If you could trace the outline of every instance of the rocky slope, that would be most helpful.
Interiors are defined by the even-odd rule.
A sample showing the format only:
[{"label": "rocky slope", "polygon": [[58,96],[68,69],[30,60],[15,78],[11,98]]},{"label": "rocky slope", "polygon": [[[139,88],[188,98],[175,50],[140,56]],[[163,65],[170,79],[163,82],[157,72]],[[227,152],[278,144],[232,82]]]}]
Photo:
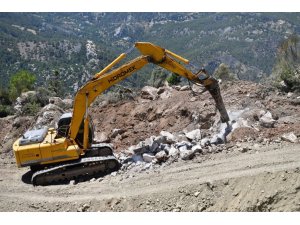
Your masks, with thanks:
[{"label": "rocky slope", "polygon": [[114,144],[116,155],[122,163],[122,167],[119,171],[103,177],[96,177],[87,182],[73,181],[68,185],[55,185],[44,187],[32,187],[28,181],[30,174],[27,168],[16,169],[11,151],[11,142],[27,128],[36,125],[37,121],[51,123],[65,110],[71,110],[58,105],[62,102],[53,100],[35,117],[9,117],[1,119],[1,142],[3,146],[0,161],[1,178],[0,187],[2,191],[0,195],[1,211],[171,211],[299,211],[299,187],[300,183],[299,168],[300,147],[299,143],[300,129],[299,113],[300,97],[293,93],[284,94],[266,86],[244,81],[221,82],[223,98],[231,119],[232,131],[226,138],[226,143],[224,143],[224,125],[220,124],[219,117],[209,93],[199,94],[202,89],[193,85],[193,92],[186,86],[165,86],[161,88],[146,87],[142,89],[141,93],[131,99],[109,104],[106,98],[100,98],[93,106],[91,112],[96,129],[95,141],[104,141]]}]

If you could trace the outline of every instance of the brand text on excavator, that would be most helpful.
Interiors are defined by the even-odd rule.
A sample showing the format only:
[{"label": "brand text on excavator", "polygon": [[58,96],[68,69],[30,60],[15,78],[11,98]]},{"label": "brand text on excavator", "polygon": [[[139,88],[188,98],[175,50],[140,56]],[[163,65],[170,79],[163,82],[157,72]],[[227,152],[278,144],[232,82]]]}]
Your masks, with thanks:
[{"label": "brand text on excavator", "polygon": [[116,75],[109,79],[108,80],[109,84],[110,83],[117,80],[122,77],[129,73],[134,71],[136,69],[135,66],[131,66],[133,67],[129,67],[126,71],[122,71],[122,72]]}]

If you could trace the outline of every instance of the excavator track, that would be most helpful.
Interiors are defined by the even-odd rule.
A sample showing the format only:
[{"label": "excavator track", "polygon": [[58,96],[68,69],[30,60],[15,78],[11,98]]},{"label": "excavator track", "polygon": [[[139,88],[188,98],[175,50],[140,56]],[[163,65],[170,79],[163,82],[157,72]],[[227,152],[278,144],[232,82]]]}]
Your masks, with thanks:
[{"label": "excavator track", "polygon": [[116,171],[120,168],[120,164],[116,158],[112,155],[107,156],[103,156],[89,157],[79,159],[75,161],[45,169],[35,172],[32,176],[31,181],[33,185],[40,185],[59,184],[66,183],[72,180],[76,180],[82,178],[86,180],[87,179],[92,177],[96,177],[100,175],[104,175]]}]

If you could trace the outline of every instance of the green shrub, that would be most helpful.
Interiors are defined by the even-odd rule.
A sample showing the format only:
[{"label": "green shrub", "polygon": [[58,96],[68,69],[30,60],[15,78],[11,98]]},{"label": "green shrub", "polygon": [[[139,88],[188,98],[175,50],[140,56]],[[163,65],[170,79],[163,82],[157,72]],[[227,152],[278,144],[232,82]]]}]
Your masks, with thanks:
[{"label": "green shrub", "polygon": [[34,116],[38,113],[40,109],[40,105],[36,102],[30,102],[26,103],[23,107],[22,112],[23,115],[29,115]]},{"label": "green shrub", "polygon": [[174,85],[175,85],[179,84],[181,79],[180,80],[180,76],[174,73],[172,73],[172,75],[165,80],[167,80],[169,84]]},{"label": "green shrub", "polygon": [[35,75],[34,75],[29,72],[25,70],[21,70],[11,77],[9,85],[9,93],[10,99],[11,101],[15,101],[15,100],[21,93],[26,91],[33,90],[36,79]]},{"label": "green shrub", "polygon": [[221,63],[214,73],[214,77],[218,79],[221,79],[225,81],[231,81],[236,79],[236,78],[232,72],[231,74],[229,68],[226,64],[222,63]]},{"label": "green shrub", "polygon": [[0,104],[0,118],[7,117],[5,116],[12,115],[13,113],[13,107],[9,105],[4,105]]}]

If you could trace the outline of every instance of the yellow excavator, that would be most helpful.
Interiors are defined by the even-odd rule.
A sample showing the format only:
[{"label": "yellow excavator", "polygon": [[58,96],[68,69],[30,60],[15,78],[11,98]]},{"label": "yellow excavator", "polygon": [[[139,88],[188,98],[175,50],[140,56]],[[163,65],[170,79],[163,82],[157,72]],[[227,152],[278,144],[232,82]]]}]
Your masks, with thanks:
[{"label": "yellow excavator", "polygon": [[128,52],[123,53],[79,89],[75,97],[73,107],[73,113],[64,113],[59,120],[56,128],[45,128],[26,131],[23,136],[14,142],[13,149],[16,161],[18,167],[30,166],[33,174],[31,179],[32,185],[43,185],[66,182],[75,179],[110,173],[119,169],[120,164],[114,155],[112,149],[109,144],[99,143],[97,144],[93,143],[93,128],[88,110],[90,106],[100,94],[110,87],[123,80],[149,63],[153,63],[170,71],[184,77],[197,84],[203,85],[210,93],[216,102],[216,106],[220,113],[222,122],[228,124],[229,118],[221,96],[218,81],[209,75],[202,68],[198,73],[194,73],[181,64],[190,64],[188,60],[168,50],[148,42],[136,42],[134,46],[142,55],[122,65],[115,69],[113,67],[128,55]]}]

